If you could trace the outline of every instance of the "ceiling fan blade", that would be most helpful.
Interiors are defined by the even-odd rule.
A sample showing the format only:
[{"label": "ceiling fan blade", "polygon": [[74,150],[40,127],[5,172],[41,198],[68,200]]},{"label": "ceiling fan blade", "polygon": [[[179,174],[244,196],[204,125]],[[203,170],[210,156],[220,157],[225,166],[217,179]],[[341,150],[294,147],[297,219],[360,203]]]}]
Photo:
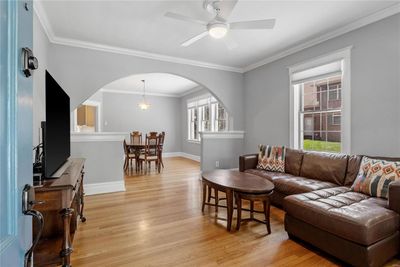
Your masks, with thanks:
[{"label": "ceiling fan blade", "polygon": [[238,45],[232,37],[229,34],[223,38],[223,40],[225,44],[229,50],[232,50],[238,47]]},{"label": "ceiling fan blade", "polygon": [[217,7],[220,9],[219,13],[219,17],[221,17],[226,20],[231,14],[238,1],[239,0],[223,0],[216,3]]},{"label": "ceiling fan blade", "polygon": [[182,21],[195,23],[198,24],[203,25],[207,25],[207,22],[197,19],[186,16],[179,14],[171,12],[167,12],[163,15],[166,17]]},{"label": "ceiling fan blade", "polygon": [[235,30],[248,29],[270,29],[274,28],[275,23],[275,19],[267,19],[265,20],[246,21],[240,22],[233,22],[229,24],[230,28],[231,29]]},{"label": "ceiling fan blade", "polygon": [[208,31],[206,31],[204,32],[199,34],[187,40],[180,45],[184,47],[185,47],[189,46],[197,41],[198,41],[208,35]]}]

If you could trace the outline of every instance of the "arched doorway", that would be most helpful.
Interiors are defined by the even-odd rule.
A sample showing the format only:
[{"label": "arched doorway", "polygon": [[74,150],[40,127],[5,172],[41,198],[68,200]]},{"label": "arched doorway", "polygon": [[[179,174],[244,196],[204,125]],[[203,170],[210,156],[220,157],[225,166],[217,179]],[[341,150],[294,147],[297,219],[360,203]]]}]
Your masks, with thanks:
[{"label": "arched doorway", "polygon": [[[222,102],[206,87],[184,77],[168,73],[144,73],[131,75],[115,80],[102,87],[82,103],[73,111],[71,128],[75,132],[83,133],[98,132],[124,135],[125,140],[129,143],[129,132],[138,131],[144,135],[150,132],[166,132],[166,137],[165,145],[163,150],[165,157],[182,156],[193,160],[200,161],[201,148],[199,131],[226,131],[231,129],[233,118]],[[150,109],[141,110],[139,106],[144,97],[144,93],[146,100],[150,105]]]}]

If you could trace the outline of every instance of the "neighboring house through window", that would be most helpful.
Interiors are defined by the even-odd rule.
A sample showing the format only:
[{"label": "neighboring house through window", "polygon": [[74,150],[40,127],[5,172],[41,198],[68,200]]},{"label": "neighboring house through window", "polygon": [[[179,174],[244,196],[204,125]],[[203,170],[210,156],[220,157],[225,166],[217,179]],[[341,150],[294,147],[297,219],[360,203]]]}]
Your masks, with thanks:
[{"label": "neighboring house through window", "polygon": [[305,150],[350,153],[350,47],[338,52],[303,63],[290,68],[291,94],[291,143],[292,147]]},{"label": "neighboring house through window", "polygon": [[214,97],[210,95],[202,96],[197,98],[188,100],[187,106],[188,122],[188,141],[200,141],[200,137],[199,132],[204,131],[218,132],[219,131],[226,131],[228,128],[228,114],[225,109]]}]

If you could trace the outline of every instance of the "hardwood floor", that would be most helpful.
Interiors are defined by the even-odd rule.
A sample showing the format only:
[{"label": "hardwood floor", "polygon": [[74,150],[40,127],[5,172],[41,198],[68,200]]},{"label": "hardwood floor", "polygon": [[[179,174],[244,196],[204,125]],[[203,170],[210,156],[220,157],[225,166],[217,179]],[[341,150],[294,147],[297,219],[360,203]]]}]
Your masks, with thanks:
[{"label": "hardwood floor", "polygon": [[[81,266],[320,266],[336,266],[340,264],[327,256],[288,239],[283,227],[284,211],[271,206],[271,222],[272,234],[268,235],[265,225],[252,222],[242,225],[239,231],[227,232],[225,227],[226,221],[217,219],[213,207],[206,207],[205,214],[201,213],[201,187],[199,166],[197,162],[182,158],[167,158],[164,160],[165,168],[161,174],[156,174],[153,167],[151,174],[146,176],[133,174],[126,177],[126,192],[91,196],[86,197],[85,209],[86,223],[81,223],[78,231],[75,236],[72,264],[74,267]],[[225,218],[226,210],[220,207],[218,217]]]}]

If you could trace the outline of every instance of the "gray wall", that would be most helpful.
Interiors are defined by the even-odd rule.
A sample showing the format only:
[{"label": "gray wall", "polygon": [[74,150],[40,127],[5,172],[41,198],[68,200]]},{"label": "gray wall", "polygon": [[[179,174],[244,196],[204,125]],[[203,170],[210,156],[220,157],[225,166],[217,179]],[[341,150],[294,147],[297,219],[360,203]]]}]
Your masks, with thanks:
[{"label": "gray wall", "polygon": [[[243,154],[244,139],[236,139],[232,138],[222,139],[216,138],[218,139],[203,139],[201,145],[201,171],[207,171],[217,169],[225,169],[238,168],[239,162],[239,156]],[[219,161],[219,167],[216,166],[216,161]]]},{"label": "gray wall", "polygon": [[245,91],[245,129],[246,133],[245,146],[245,152],[255,152],[259,143],[289,145],[289,84],[288,67],[297,63],[352,45],[351,60],[351,147],[352,153],[358,154],[400,156],[400,110],[399,106],[400,94],[400,15],[395,15],[312,47],[246,73],[244,77]]},{"label": "gray wall", "polygon": [[180,64],[137,57],[133,56],[62,45],[50,44],[49,65],[54,77],[67,92],[71,98],[71,108],[75,108],[81,103],[92,95],[98,90],[113,81],[133,74],[158,72],[175,74],[189,79],[210,90],[226,107],[234,119],[233,129],[242,130],[244,126],[243,115],[243,74],[232,72]]},{"label": "gray wall", "polygon": [[86,158],[85,167],[85,184],[101,183],[119,181],[124,181],[123,165],[124,153],[122,147],[122,141],[101,141],[97,142],[90,141],[86,142],[71,142],[71,158]]},{"label": "gray wall", "polygon": [[210,93],[207,89],[200,89],[200,90],[184,96],[180,98],[180,102],[181,108],[180,110],[181,114],[181,152],[182,152],[193,155],[200,156],[201,151],[201,147],[200,143],[196,143],[194,142],[188,141],[188,137],[187,108],[187,101],[192,98]]},{"label": "gray wall", "polygon": [[39,139],[40,123],[45,120],[45,71],[47,68],[47,54],[49,46],[49,41],[39,21],[35,12],[34,11],[33,22],[33,54],[37,57],[39,64],[38,69],[34,71],[33,76],[33,145],[35,146],[39,143]]},{"label": "gray wall", "polygon": [[180,99],[174,97],[146,96],[147,101],[151,104],[150,109],[144,111],[139,108],[138,104],[142,99],[141,95],[117,93],[103,92],[102,110],[103,126],[103,132],[130,132],[136,130],[146,133],[153,131],[161,132],[165,131],[166,135],[164,152],[181,152],[181,126]]}]

